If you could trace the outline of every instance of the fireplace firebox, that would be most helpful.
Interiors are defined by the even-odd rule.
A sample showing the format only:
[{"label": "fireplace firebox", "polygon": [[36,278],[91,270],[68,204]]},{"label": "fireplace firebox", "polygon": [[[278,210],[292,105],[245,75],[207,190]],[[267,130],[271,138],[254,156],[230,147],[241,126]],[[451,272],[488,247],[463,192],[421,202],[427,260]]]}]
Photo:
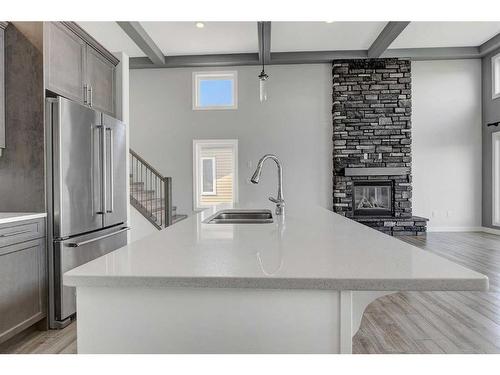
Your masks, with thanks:
[{"label": "fireplace firebox", "polygon": [[393,181],[353,181],[353,212],[355,217],[372,216],[377,216],[381,217],[388,216],[393,216]]}]

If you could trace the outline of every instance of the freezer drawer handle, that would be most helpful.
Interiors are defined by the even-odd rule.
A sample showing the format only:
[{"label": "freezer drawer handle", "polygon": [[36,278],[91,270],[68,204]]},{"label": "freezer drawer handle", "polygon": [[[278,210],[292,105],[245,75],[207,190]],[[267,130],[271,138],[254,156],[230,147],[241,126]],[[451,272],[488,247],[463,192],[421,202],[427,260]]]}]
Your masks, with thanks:
[{"label": "freezer drawer handle", "polygon": [[20,231],[8,233],[0,235],[0,237],[8,237],[17,235],[27,233],[32,231],[30,230],[22,230],[24,231]]},{"label": "freezer drawer handle", "polygon": [[79,242],[75,242],[66,244],[67,247],[78,247],[97,241],[116,235],[129,230],[132,228],[130,227],[124,227],[117,231],[112,233],[101,236],[88,240]]}]

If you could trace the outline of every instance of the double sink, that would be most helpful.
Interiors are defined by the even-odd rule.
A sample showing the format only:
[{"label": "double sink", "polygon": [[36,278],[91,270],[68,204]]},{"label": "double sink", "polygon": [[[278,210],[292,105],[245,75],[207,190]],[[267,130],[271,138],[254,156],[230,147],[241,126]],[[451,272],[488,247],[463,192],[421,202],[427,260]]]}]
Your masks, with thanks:
[{"label": "double sink", "polygon": [[209,224],[264,224],[273,222],[273,217],[271,211],[266,209],[228,209],[219,211],[202,222]]}]

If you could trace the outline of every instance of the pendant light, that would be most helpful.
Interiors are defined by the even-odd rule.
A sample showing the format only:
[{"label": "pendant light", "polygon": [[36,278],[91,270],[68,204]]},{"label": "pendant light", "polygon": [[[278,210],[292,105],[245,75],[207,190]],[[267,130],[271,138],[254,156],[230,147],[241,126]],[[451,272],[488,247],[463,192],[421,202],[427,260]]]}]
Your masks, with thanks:
[{"label": "pendant light", "polygon": [[262,69],[262,70],[258,77],[259,78],[260,94],[260,101],[262,102],[267,100],[267,81],[269,77],[265,72],[264,68],[264,64],[263,62]]},{"label": "pendant light", "polygon": [[267,81],[269,77],[265,72],[265,67],[264,56],[263,51],[265,51],[265,43],[264,32],[263,27],[264,29],[264,23],[260,21],[259,25],[260,29],[260,34],[261,38],[260,43],[262,50],[261,49],[262,61],[262,70],[258,77],[259,79],[260,101],[263,102],[267,100]]}]

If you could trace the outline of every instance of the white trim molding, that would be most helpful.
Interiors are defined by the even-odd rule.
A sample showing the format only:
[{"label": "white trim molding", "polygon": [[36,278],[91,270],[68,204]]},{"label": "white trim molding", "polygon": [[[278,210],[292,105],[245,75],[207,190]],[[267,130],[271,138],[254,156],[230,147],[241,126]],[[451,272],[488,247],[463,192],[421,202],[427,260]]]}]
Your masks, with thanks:
[{"label": "white trim molding", "polygon": [[492,99],[495,99],[500,98],[500,53],[498,53],[491,58],[491,77],[492,95]]}]

